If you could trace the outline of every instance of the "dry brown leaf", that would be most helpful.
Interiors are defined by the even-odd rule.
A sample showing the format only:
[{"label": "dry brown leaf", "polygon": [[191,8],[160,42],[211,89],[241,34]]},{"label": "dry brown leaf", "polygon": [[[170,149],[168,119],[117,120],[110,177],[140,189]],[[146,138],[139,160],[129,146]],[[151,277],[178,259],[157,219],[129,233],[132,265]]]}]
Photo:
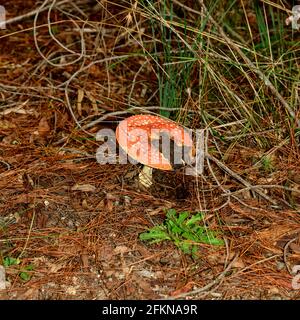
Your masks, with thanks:
[{"label": "dry brown leaf", "polygon": [[110,212],[114,211],[113,210],[113,201],[112,201],[108,199],[106,203],[107,210]]},{"label": "dry brown leaf", "polygon": [[[208,262],[213,265],[219,264],[223,264],[222,265],[226,262],[227,259],[227,262],[232,260],[234,258],[235,254],[233,251],[232,254],[231,252],[227,258],[226,259],[226,255],[215,253],[209,254],[207,257]],[[234,268],[244,268],[245,266],[245,264],[242,258],[240,257],[238,257],[235,261],[232,266]]]},{"label": "dry brown leaf", "polygon": [[245,268],[245,264],[242,258],[238,257],[240,258],[238,258],[233,262],[232,267],[233,268],[241,268],[239,269]]},{"label": "dry brown leaf", "polygon": [[189,282],[182,287],[172,292],[171,292],[170,296],[177,296],[181,294],[189,292],[193,289],[194,283],[195,282]]},{"label": "dry brown leaf", "polygon": [[85,250],[81,255],[81,260],[83,268],[88,268],[89,266],[89,257],[87,252]]},{"label": "dry brown leaf", "polygon": [[109,212],[112,212],[113,211],[114,203],[120,199],[114,195],[110,193],[107,193],[106,196],[106,205]]},{"label": "dry brown leaf", "polygon": [[47,215],[43,213],[39,213],[37,216],[36,220],[37,226],[37,227],[41,229],[45,227],[47,223],[48,219],[48,216]]},{"label": "dry brown leaf", "polygon": [[249,23],[249,25],[254,26],[258,25],[257,24],[257,17],[255,13],[253,12],[247,12],[247,16]]},{"label": "dry brown leaf", "polygon": [[152,290],[150,282],[140,277],[135,274],[132,275],[132,280],[134,280],[137,284],[145,293],[149,294],[153,294],[153,290]]},{"label": "dry brown leaf", "polygon": [[16,125],[10,121],[3,119],[5,120],[0,120],[0,129],[2,129],[3,130],[16,128]]},{"label": "dry brown leaf", "polygon": [[105,261],[108,262],[112,259],[114,255],[113,248],[111,245],[101,245],[98,249],[98,256],[101,261]]},{"label": "dry brown leaf", "polygon": [[81,204],[83,208],[87,210],[91,209],[91,208],[88,203],[86,199],[83,199],[82,204]]},{"label": "dry brown leaf", "polygon": [[2,139],[2,143],[7,144],[14,144],[15,141],[17,141],[18,137],[17,133],[15,132],[12,133],[6,136]]},{"label": "dry brown leaf", "polygon": [[295,243],[291,243],[290,245],[290,249],[293,251],[295,252],[293,253],[300,254],[300,245],[299,245]]},{"label": "dry brown leaf", "polygon": [[55,273],[64,268],[65,266],[65,264],[63,263],[59,263],[55,262],[57,263],[52,263],[50,264],[49,262],[49,268],[48,266],[49,273]]},{"label": "dry brown leaf", "polygon": [[50,129],[51,130],[46,118],[47,117],[42,117],[42,118],[39,123],[38,128],[38,132],[39,136],[44,137],[45,137],[50,133]]},{"label": "dry brown leaf", "polygon": [[58,113],[57,115],[57,119],[56,128],[57,128],[61,129],[65,127],[66,123],[68,122],[69,116],[67,113]]},{"label": "dry brown leaf", "polygon": [[135,248],[144,258],[147,258],[153,254],[144,246],[137,244]]},{"label": "dry brown leaf", "polygon": [[89,74],[95,77],[95,78],[99,78],[102,76],[103,72],[102,69],[98,65],[94,64],[93,65],[89,67]]}]

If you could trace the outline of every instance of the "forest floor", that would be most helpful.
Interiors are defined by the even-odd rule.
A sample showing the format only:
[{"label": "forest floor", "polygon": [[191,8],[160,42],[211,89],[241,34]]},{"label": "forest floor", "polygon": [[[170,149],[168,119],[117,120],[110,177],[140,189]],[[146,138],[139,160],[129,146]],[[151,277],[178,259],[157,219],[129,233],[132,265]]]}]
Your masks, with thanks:
[{"label": "forest floor", "polygon": [[[5,289],[0,290],[0,299],[160,299],[164,298],[199,299],[300,299],[300,291],[293,288],[293,268],[300,265],[300,237],[299,192],[300,188],[299,143],[283,143],[272,150],[272,170],[252,166],[253,158],[260,159],[261,152],[250,138],[247,145],[236,145],[222,160],[227,167],[254,185],[282,185],[288,188],[266,188],[262,191],[275,202],[270,202],[248,189],[214,163],[210,163],[213,175],[208,167],[200,177],[184,176],[182,172],[162,172],[155,169],[153,186],[149,189],[141,188],[136,181],[142,166],[129,164],[98,164],[95,157],[99,144],[93,136],[101,128],[115,128],[117,121],[126,117],[125,96],[141,62],[133,55],[129,65],[121,63],[108,72],[104,64],[95,64],[73,77],[80,63],[59,67],[50,65],[37,53],[32,25],[33,16],[7,26],[7,30],[0,30],[0,262],[5,268]],[[218,232],[225,245],[217,246],[199,243],[197,258],[184,253],[169,240],[154,244],[140,240],[139,235],[155,225],[163,223],[168,209],[174,209],[178,212],[205,212],[204,220],[207,227]],[[122,111],[121,116],[106,117],[106,121],[84,130],[79,130],[66,103],[65,88],[68,92],[73,112],[77,118],[93,120],[108,113]],[[54,41],[47,36],[48,28],[41,27],[37,35],[41,51],[53,58],[57,53]],[[35,8],[34,1],[14,1],[13,7],[8,8],[8,18],[18,16]],[[118,44],[113,36],[115,29],[107,27],[101,36],[109,35],[102,53],[104,61],[110,49],[124,44],[126,35]],[[150,69],[145,68],[139,75],[140,79],[154,85],[155,77]],[[138,81],[132,96],[142,105],[146,101]],[[56,29],[56,36],[68,43],[74,41],[73,34],[67,30],[61,34]],[[84,98],[79,102],[80,88],[84,84]],[[224,194],[224,190],[236,193],[234,198]],[[56,11],[51,18],[60,20]],[[55,63],[66,63],[58,59]],[[119,54],[116,48],[113,54]]]}]

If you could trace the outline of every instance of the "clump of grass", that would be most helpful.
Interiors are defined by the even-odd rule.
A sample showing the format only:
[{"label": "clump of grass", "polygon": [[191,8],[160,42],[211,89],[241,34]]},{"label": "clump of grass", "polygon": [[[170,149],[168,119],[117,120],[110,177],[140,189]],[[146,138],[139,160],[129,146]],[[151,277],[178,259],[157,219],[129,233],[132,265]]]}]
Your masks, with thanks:
[{"label": "clump of grass", "polygon": [[[170,111],[176,109],[180,110],[183,106],[187,98],[191,80],[191,73],[196,60],[194,58],[194,52],[185,45],[188,35],[188,24],[185,14],[180,20],[174,11],[173,2],[166,0],[160,1],[155,4],[150,1],[146,0],[142,1],[144,8],[151,17],[150,21],[153,40],[151,51],[153,51],[152,58],[154,59],[158,86],[160,110],[160,114],[165,117],[169,117],[177,118],[178,112]],[[177,30],[172,26],[179,23],[182,33],[179,39]]]},{"label": "clump of grass", "polygon": [[[266,149],[273,145],[274,140],[255,133],[272,128],[277,131],[278,125],[285,129],[286,134],[290,134],[290,126],[294,127],[292,114],[297,112],[297,91],[299,80],[299,74],[296,61],[299,41],[291,28],[287,28],[284,23],[287,13],[283,6],[274,5],[268,1],[240,2],[236,0],[224,1],[225,0],[205,1],[209,14],[241,51],[236,50],[220,33],[217,27],[209,21],[208,15],[201,15],[201,0],[185,6],[178,1],[163,0],[155,2],[148,0],[139,1],[139,8],[148,19],[152,40],[150,45],[145,43],[150,60],[154,62],[158,84],[157,96],[161,108],[160,115],[171,117],[183,122],[182,116],[187,117],[192,121],[195,117],[200,118],[200,122],[212,130],[217,126],[223,126],[229,123],[239,124],[240,133],[248,132],[253,135],[258,147]],[[288,112],[268,88],[270,82],[290,107]],[[267,77],[263,80],[255,75],[255,67]],[[195,114],[189,114],[191,104],[197,109]],[[252,66],[244,59],[245,55],[252,62]],[[170,108],[179,108],[179,112],[172,112]],[[231,126],[227,126],[227,133],[230,134]]]},{"label": "clump of grass", "polygon": [[218,237],[218,232],[208,229],[204,223],[204,214],[200,212],[193,214],[187,211],[177,213],[175,209],[171,209],[167,211],[165,222],[156,226],[155,226],[146,232],[140,234],[140,239],[144,241],[150,241],[150,243],[157,243],[163,241],[171,241],[181,250],[186,254],[190,254],[194,257],[198,256],[199,244],[203,243],[213,245],[223,245],[224,241]]}]

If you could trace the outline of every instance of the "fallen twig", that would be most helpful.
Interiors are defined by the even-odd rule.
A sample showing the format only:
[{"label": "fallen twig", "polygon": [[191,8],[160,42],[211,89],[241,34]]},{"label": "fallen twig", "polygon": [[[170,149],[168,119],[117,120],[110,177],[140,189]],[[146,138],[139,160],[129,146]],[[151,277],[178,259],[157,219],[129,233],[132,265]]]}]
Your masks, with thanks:
[{"label": "fallen twig", "polygon": [[[11,24],[22,21],[23,20],[31,17],[35,15],[40,12],[48,10],[52,5],[53,4],[49,4],[49,5],[42,8],[42,9],[40,8],[36,9],[22,15],[6,20],[5,23],[6,25]],[[55,4],[55,6],[59,6],[66,3],[71,2],[70,0],[63,0]]]},{"label": "fallen twig", "polygon": [[283,256],[284,262],[289,273],[292,275],[292,271],[288,263],[287,258],[287,253],[291,243],[292,243],[298,239],[298,237],[296,237],[290,240],[285,244],[284,249]]},{"label": "fallen twig", "polygon": [[228,265],[223,272],[218,275],[214,280],[205,286],[191,291],[186,293],[183,293],[179,295],[173,297],[169,297],[166,299],[178,299],[186,297],[191,295],[195,295],[201,293],[202,293],[210,289],[214,286],[220,283],[226,275],[231,269],[234,264],[237,260],[239,256],[239,253],[236,253],[236,254],[232,260]]},{"label": "fallen twig", "polygon": [[276,201],[272,199],[263,192],[264,191],[260,189],[259,186],[254,187],[247,181],[239,175],[233,171],[215,157],[207,153],[206,152],[205,157],[208,159],[212,161],[216,164],[223,170],[229,174],[231,176],[244,185],[250,190],[257,193],[259,195],[263,198],[268,201],[274,205],[277,205]]}]

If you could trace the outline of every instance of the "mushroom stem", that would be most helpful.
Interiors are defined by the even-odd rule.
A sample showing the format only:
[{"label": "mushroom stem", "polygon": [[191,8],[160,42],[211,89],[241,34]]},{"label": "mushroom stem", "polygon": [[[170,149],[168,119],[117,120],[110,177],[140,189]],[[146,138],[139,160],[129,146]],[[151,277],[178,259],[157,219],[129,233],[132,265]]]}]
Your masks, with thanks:
[{"label": "mushroom stem", "polygon": [[147,188],[150,188],[153,183],[152,178],[152,176],[153,168],[152,168],[148,166],[144,165],[139,175],[139,183],[143,186]]}]

